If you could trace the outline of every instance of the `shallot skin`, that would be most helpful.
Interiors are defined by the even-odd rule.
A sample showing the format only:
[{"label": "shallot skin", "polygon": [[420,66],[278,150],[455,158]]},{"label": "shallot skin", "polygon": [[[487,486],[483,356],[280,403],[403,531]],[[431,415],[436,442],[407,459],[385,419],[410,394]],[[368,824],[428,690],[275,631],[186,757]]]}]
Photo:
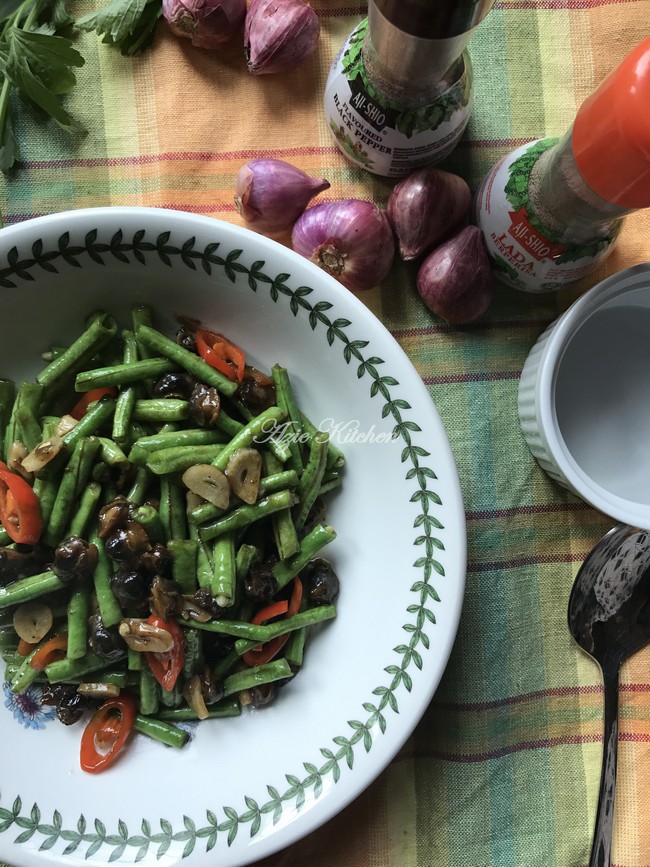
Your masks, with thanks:
[{"label": "shallot skin", "polygon": [[323,178],[312,178],[300,169],[282,160],[262,158],[250,161],[241,167],[236,178],[235,204],[240,214],[252,228],[262,232],[279,233],[290,230],[296,220],[315,196],[330,187],[330,182]]},{"label": "shallot skin", "polygon": [[248,68],[252,75],[269,74],[292,71],[296,68],[315,51],[320,37],[320,23],[318,17],[310,4],[301,0],[251,0],[246,17],[244,32],[244,44]]},{"label": "shallot skin", "polygon": [[387,214],[397,236],[400,255],[403,260],[411,260],[431,250],[462,223],[469,216],[472,199],[470,188],[462,177],[430,166],[415,171],[396,185],[391,192],[387,206]]},{"label": "shallot skin", "polygon": [[246,13],[246,0],[163,0],[162,5],[163,16],[173,33],[178,36],[189,39],[194,46],[207,49],[214,49],[231,40],[244,24]]},{"label": "shallot skin", "polygon": [[426,257],[419,269],[416,282],[418,291],[424,302],[433,313],[450,324],[462,325],[471,323],[488,311],[494,296],[494,281],[482,232],[478,227],[471,225],[462,229],[451,238],[444,242]]},{"label": "shallot skin", "polygon": [[395,243],[392,229],[384,211],[372,202],[356,199],[320,203],[306,210],[295,223],[291,237],[293,249],[316,264],[352,291],[368,290],[376,286],[386,278],[393,264],[395,256]]}]

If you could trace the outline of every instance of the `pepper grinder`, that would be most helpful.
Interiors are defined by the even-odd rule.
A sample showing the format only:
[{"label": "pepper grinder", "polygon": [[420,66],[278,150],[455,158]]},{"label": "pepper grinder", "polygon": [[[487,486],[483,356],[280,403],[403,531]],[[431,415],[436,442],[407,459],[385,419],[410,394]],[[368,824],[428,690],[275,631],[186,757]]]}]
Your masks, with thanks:
[{"label": "pepper grinder", "polygon": [[367,17],[352,32],[335,58],[326,85],[324,103],[326,120],[339,148],[349,159],[372,173],[387,177],[401,177],[422,166],[440,162],[455,148],[469,120],[473,96],[471,60],[466,47],[474,30],[491,9],[494,0],[369,0]]},{"label": "pepper grinder", "polygon": [[650,36],[637,45],[581,105],[571,126],[561,139],[547,138],[531,141],[503,157],[485,176],[475,197],[474,221],[482,231],[494,271],[501,283],[526,292],[554,292],[591,274],[613,250],[627,214],[650,206]]}]

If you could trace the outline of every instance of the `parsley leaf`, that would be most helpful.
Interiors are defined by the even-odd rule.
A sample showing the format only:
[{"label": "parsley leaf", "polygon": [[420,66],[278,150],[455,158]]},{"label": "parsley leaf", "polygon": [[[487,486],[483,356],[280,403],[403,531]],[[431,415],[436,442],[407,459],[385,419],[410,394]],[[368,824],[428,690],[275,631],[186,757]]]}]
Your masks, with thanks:
[{"label": "parsley leaf", "polygon": [[23,94],[53,118],[67,131],[79,131],[80,128],[60,102],[58,96],[70,91],[77,81],[71,67],[83,66],[84,60],[80,53],[73,48],[70,40],[60,36],[19,29],[14,27],[10,29],[6,35],[6,40],[9,51],[6,64],[6,75]]},{"label": "parsley leaf", "polygon": [[66,9],[66,0],[0,0],[0,171],[7,172],[14,164],[18,155],[9,108],[9,98],[14,91],[43,111],[67,131],[75,132],[81,129],[63,105],[61,97],[70,92],[76,84],[75,69],[84,65],[84,58],[74,46],[72,40],[59,32],[76,24],[81,30],[97,32],[106,44],[117,46],[123,55],[132,55],[146,48],[152,41],[157,23],[162,14],[162,0],[110,0],[103,6],[75,22]]},{"label": "parsley leaf", "polygon": [[118,47],[123,55],[132,55],[146,47],[152,40],[157,22],[162,13],[162,0],[111,0],[108,4],[78,19],[76,23],[80,30],[94,31],[103,37],[102,42]]}]

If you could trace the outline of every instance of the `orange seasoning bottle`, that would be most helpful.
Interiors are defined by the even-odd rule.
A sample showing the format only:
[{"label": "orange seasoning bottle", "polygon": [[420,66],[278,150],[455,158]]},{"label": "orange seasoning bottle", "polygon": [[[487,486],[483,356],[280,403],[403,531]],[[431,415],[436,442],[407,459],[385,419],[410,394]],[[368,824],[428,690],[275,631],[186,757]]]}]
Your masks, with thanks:
[{"label": "orange seasoning bottle", "polygon": [[526,292],[546,292],[559,289],[590,274],[612,250],[626,215],[635,210],[650,207],[650,36],[637,45],[581,106],[571,128],[561,139],[549,138],[530,142],[505,157],[484,177],[475,199],[475,222],[482,229],[495,273],[503,283]]}]

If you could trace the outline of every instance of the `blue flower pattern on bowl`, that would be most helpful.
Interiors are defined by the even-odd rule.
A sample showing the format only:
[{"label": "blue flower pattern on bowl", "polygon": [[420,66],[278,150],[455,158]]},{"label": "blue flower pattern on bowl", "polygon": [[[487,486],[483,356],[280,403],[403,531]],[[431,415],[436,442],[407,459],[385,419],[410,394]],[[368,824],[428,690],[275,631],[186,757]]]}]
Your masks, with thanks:
[{"label": "blue flower pattern on bowl", "polygon": [[33,684],[29,689],[22,693],[12,693],[9,682],[4,682],[3,687],[5,698],[5,705],[12,713],[15,720],[29,729],[40,730],[44,729],[46,723],[55,718],[55,707],[42,706],[42,690],[40,686]]}]

